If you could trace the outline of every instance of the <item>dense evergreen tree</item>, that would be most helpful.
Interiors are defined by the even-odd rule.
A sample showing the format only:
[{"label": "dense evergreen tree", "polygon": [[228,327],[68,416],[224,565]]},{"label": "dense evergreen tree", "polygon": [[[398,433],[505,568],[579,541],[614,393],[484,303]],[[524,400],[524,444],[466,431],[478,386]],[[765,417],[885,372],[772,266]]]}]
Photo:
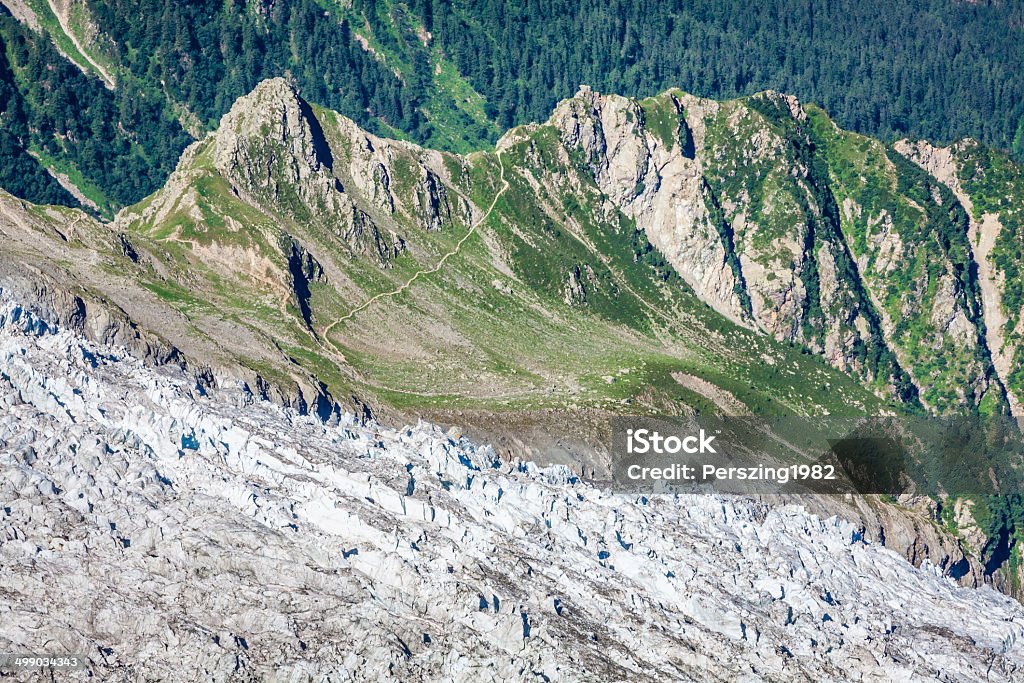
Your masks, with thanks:
[{"label": "dense evergreen tree", "polygon": [[30,138],[27,118],[10,69],[4,54],[0,52],[0,119],[0,158],[3,162],[0,166],[0,187],[20,197],[39,204],[73,204],[75,200],[27,151],[26,145]]},{"label": "dense evergreen tree", "polygon": [[354,40],[348,24],[313,0],[296,0],[289,2],[253,2],[210,0],[182,3],[171,0],[90,0],[89,5],[105,35],[119,36],[111,48],[114,58],[141,81],[162,84],[172,102],[185,105],[211,128],[236,99],[267,77],[287,75],[302,88],[305,98],[340,111],[369,126],[378,118],[390,125],[414,134],[425,124],[414,93]]},{"label": "dense evergreen tree", "polygon": [[[673,86],[718,99],[773,88],[822,105],[845,127],[885,138],[912,135],[943,142],[969,135],[1024,154],[1024,56],[1024,2],[958,2],[947,0],[838,0],[832,3],[783,0],[755,3],[733,0],[534,0],[510,3],[504,0],[412,0],[418,16],[475,87],[488,95],[491,115],[503,126],[545,118],[556,101],[572,94],[581,82],[607,92],[646,96]],[[357,6],[374,4],[368,0],[357,0]]]},{"label": "dense evergreen tree", "polygon": [[[266,77],[285,75],[312,101],[340,111],[377,133],[405,135],[429,146],[464,149],[491,144],[502,129],[547,117],[555,103],[585,83],[604,91],[643,97],[673,86],[718,99],[774,88],[823,105],[845,127],[889,139],[907,135],[945,142],[968,135],[1024,156],[1024,51],[1022,0],[965,3],[952,0],[838,0],[826,3],[786,0],[750,3],[733,0],[352,0],[346,4],[319,0],[85,0],[102,40],[96,47],[117,67],[118,85],[112,92],[73,66],[48,41],[19,25],[0,7],[0,41],[7,71],[0,73],[0,144],[8,161],[0,183],[22,195],[67,202],[69,198],[40,168],[28,151],[74,169],[108,209],[140,199],[163,181],[189,139],[182,125],[196,135],[213,127],[234,101]],[[441,65],[449,65],[485,99],[481,109],[473,110]]]},{"label": "dense evergreen tree", "polygon": [[[54,161],[58,169],[75,170],[85,181],[81,183],[103,211],[135,201],[158,188],[170,173],[188,139],[177,122],[167,116],[164,99],[140,89],[132,78],[123,79],[115,91],[107,90],[97,78],[87,76],[62,56],[48,39],[25,28],[8,15],[0,14],[0,38],[3,50],[3,68],[0,75],[7,97],[2,112],[4,145],[16,155],[12,163],[5,158],[4,175],[11,180],[5,188],[24,197],[45,195],[47,202],[74,203],[68,194],[40,181],[43,172],[34,159],[18,151],[29,151]],[[23,182],[16,180],[19,173],[27,173]]]}]

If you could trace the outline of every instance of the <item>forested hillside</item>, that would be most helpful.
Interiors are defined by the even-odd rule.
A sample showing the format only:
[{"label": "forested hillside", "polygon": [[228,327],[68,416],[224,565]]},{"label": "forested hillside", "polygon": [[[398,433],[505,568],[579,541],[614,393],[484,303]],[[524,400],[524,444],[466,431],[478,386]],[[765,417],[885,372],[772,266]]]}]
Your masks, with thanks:
[{"label": "forested hillside", "polygon": [[190,140],[177,121],[168,116],[165,99],[137,79],[123,78],[115,90],[108,90],[98,78],[87,76],[61,55],[51,41],[18,24],[12,17],[0,15],[0,31],[5,49],[0,54],[0,104],[3,108],[0,140],[6,154],[0,168],[0,186],[31,201],[72,203],[74,199],[43,171],[37,160],[52,170],[67,176],[89,203],[108,215],[115,209],[135,201],[158,188],[173,169],[182,150]]},{"label": "forested hillside", "polygon": [[[1024,3],[1014,0],[1003,2],[962,2],[946,0],[868,0],[747,2],[742,0],[537,0],[515,4],[496,0],[410,0],[429,31],[477,89],[488,94],[488,111],[502,127],[542,118],[557,100],[572,94],[581,82],[606,91],[648,96],[672,86],[713,98],[731,97],[771,88],[820,104],[845,127],[885,138],[910,135],[942,142],[970,135],[995,146],[1023,151],[1024,82],[1017,76],[1024,71]],[[370,0],[355,0],[372,19]]]},{"label": "forested hillside", "polygon": [[[1014,76],[1024,70],[1022,2],[974,3],[928,0],[745,3],[732,1],[532,0],[516,4],[497,0],[383,0],[201,1],[184,3],[167,0],[74,0],[62,26],[47,2],[26,1],[37,19],[20,24],[0,8],[0,145],[9,161],[0,172],[0,186],[35,201],[75,202],[39,165],[64,174],[103,214],[135,201],[158,187],[189,140],[213,128],[230,103],[265,78],[284,74],[309,100],[343,112],[375,132],[459,152],[490,146],[502,131],[518,123],[543,120],[557,100],[571,95],[582,82],[604,91],[644,96],[673,87],[720,99],[772,87],[823,105],[844,127],[890,139],[909,135],[944,142],[969,135],[997,147],[1024,154],[1024,82]],[[103,65],[117,85],[106,88],[95,65]],[[24,24],[35,24],[49,41]]]}]

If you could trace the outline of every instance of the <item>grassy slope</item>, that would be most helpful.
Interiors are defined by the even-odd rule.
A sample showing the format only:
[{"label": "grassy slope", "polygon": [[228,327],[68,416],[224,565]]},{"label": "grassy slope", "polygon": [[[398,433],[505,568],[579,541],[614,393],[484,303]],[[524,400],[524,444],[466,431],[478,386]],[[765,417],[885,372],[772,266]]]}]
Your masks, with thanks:
[{"label": "grassy slope", "polygon": [[[325,6],[338,17],[348,19],[354,31],[386,65],[400,73],[407,83],[418,77],[413,61],[419,58],[429,63],[430,80],[425,93],[424,113],[435,128],[430,146],[452,150],[461,153],[482,149],[486,140],[496,140],[501,131],[484,111],[485,96],[474,89],[440,48],[428,37],[423,28],[405,7],[390,0],[371,3],[368,10],[361,4],[325,2]],[[375,35],[373,26],[384,33]],[[373,12],[374,16],[367,16],[367,12]]]},{"label": "grassy slope", "polygon": [[[190,164],[189,197],[156,223],[138,219],[127,226],[153,250],[163,253],[171,275],[149,274],[150,286],[171,304],[196,319],[219,313],[270,336],[289,358],[320,377],[336,396],[369,394],[394,407],[413,409],[466,407],[511,410],[584,407],[623,411],[677,412],[712,408],[708,400],[682,387],[671,378],[673,371],[697,375],[728,391],[757,413],[876,412],[883,403],[852,379],[826,366],[818,356],[732,325],[699,301],[678,277],[636,258],[647,242],[625,215],[611,221],[599,217],[600,194],[590,180],[554,165],[556,139],[544,128],[502,154],[511,188],[499,199],[491,216],[439,273],[422,278],[399,297],[384,299],[333,329],[329,340],[315,339],[301,324],[294,302],[279,300],[288,283],[286,257],[280,245],[295,236],[331,265],[332,281],[312,285],[311,309],[320,330],[374,294],[390,291],[452,250],[470,227],[460,219],[439,232],[426,232],[414,215],[373,213],[379,223],[406,236],[411,250],[382,268],[357,255],[332,236],[334,229],[285,206],[256,210],[232,195],[202,149]],[[464,160],[447,155],[446,165],[453,174],[448,197],[466,195],[479,207],[488,207],[499,188],[499,162],[495,153],[477,153]],[[420,150],[392,145],[392,188],[399,206],[414,207]],[[272,272],[259,275],[222,267],[200,246],[214,244],[254,253],[272,265]],[[345,175],[352,153],[332,114],[317,109],[345,187],[355,187]],[[586,300],[569,306],[564,299],[564,283],[574,267],[585,273]],[[520,170],[562,177],[561,185],[546,182],[540,197]],[[151,199],[130,210],[139,215]]]}]

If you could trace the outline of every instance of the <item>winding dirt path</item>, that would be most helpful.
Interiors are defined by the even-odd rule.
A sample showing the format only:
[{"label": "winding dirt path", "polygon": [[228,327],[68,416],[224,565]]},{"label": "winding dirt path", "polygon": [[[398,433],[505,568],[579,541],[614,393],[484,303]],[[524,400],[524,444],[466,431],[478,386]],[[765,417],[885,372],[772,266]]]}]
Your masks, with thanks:
[{"label": "winding dirt path", "polygon": [[85,60],[97,71],[107,88],[113,90],[116,85],[115,79],[106,71],[104,67],[97,62],[91,57],[77,38],[71,28],[69,24],[68,16],[61,12],[54,0],[47,0],[49,8],[56,18],[62,30]]},{"label": "winding dirt path", "polygon": [[395,297],[403,292],[421,277],[438,272],[445,264],[448,259],[458,253],[463,245],[489,217],[493,211],[499,198],[509,189],[509,184],[505,177],[505,170],[500,151],[497,155],[500,169],[501,188],[482,217],[472,224],[469,231],[459,241],[452,250],[444,254],[435,266],[429,269],[417,271],[411,278],[397,288],[393,290],[375,295],[340,318],[336,320],[324,328],[322,336],[329,341],[329,333],[337,325],[350,319],[380,299]]}]

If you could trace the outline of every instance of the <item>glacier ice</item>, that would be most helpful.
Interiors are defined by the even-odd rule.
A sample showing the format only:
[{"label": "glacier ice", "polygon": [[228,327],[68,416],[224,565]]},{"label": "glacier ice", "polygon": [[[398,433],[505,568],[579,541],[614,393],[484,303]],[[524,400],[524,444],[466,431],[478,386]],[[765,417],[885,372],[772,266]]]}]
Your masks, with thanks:
[{"label": "glacier ice", "polygon": [[0,651],[84,653],[97,680],[764,681],[1024,680],[1024,607],[991,589],[962,588],[930,567],[915,568],[894,552],[863,541],[856,526],[837,518],[819,519],[798,505],[770,505],[741,497],[628,495],[595,488],[564,468],[509,461],[425,422],[398,430],[346,416],[330,425],[226,388],[204,395],[176,368],[146,366],[120,349],[98,345],[41,321],[15,302],[0,299]]}]

